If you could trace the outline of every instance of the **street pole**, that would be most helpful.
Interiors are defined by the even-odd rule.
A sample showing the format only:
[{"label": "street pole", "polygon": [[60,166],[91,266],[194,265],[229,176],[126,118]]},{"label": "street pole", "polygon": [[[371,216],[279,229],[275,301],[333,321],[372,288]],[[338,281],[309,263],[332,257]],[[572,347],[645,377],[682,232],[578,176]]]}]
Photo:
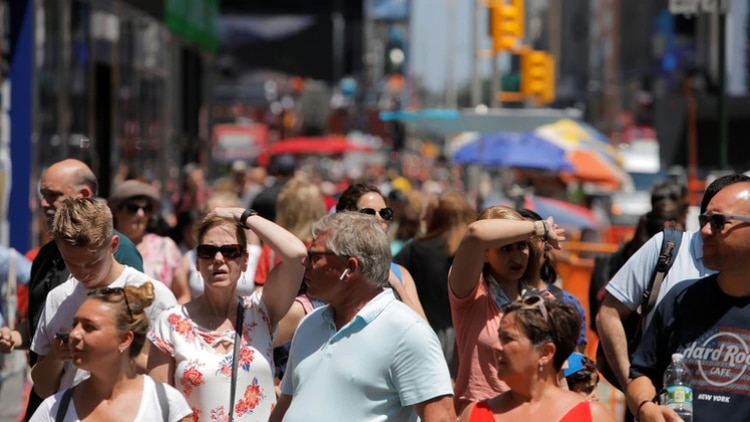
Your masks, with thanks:
[{"label": "street pole", "polygon": [[446,77],[446,95],[445,102],[447,108],[452,109],[457,108],[457,91],[455,73],[456,41],[455,39],[456,29],[455,31],[456,9],[455,0],[446,0],[446,8],[448,12],[446,30],[447,38],[446,42],[447,46]]},{"label": "street pole", "polygon": [[717,7],[718,18],[719,44],[719,88],[718,107],[719,129],[719,139],[720,143],[719,148],[720,170],[729,170],[728,161],[728,123],[726,105],[726,10],[726,0],[724,0],[724,4]]},{"label": "street pole", "polygon": [[498,60],[498,55],[492,47],[490,56],[491,64],[491,106],[492,108],[496,108],[500,105],[498,97],[498,93],[500,92],[500,72]]},{"label": "street pole", "polygon": [[480,14],[481,8],[478,1],[473,1],[472,20],[471,28],[472,32],[472,56],[471,68],[472,72],[471,91],[471,106],[473,107],[478,105],[482,101],[481,96],[481,91],[479,71],[479,50],[480,46],[479,27]]}]

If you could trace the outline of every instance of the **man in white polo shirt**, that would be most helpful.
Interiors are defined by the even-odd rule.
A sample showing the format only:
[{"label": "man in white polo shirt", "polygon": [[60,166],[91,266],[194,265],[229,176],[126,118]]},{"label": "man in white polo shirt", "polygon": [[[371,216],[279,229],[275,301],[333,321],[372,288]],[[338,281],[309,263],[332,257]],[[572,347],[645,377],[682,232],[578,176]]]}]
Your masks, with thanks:
[{"label": "man in white polo shirt", "polygon": [[452,398],[452,387],[448,370],[437,336],[423,318],[395,298],[388,281],[391,257],[388,239],[376,219],[361,213],[344,212],[325,216],[313,227],[313,239],[306,261],[305,280],[309,295],[329,304],[312,312],[301,322],[292,341],[287,369],[281,385],[282,393],[270,421],[336,421],[353,420],[416,421],[418,416],[424,422],[456,422]]}]

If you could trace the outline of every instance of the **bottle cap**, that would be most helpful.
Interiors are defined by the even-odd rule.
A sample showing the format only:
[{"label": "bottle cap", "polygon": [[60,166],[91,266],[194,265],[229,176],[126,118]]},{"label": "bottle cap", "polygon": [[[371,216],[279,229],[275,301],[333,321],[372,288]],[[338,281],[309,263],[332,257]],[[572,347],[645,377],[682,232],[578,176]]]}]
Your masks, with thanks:
[{"label": "bottle cap", "polygon": [[683,354],[681,353],[673,353],[672,356],[672,361],[674,362],[678,361],[682,361],[684,358]]}]

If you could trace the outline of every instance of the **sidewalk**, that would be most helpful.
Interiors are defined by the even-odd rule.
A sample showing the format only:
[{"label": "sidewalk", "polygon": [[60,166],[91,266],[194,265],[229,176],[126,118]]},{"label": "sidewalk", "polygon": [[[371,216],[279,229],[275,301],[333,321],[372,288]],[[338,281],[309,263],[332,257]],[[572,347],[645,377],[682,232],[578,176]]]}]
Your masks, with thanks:
[{"label": "sidewalk", "polygon": [[5,380],[0,391],[0,422],[15,422],[17,416],[23,406],[25,406],[25,401],[22,397],[23,393],[23,387],[25,376],[25,372],[23,373],[18,373]]}]

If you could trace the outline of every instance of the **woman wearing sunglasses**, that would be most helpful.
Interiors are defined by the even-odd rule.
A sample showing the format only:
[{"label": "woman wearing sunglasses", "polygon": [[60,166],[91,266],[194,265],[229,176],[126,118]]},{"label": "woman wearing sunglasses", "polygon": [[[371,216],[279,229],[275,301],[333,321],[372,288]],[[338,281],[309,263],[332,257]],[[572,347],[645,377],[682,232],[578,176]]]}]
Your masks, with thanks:
[{"label": "woman wearing sunglasses", "polygon": [[150,224],[159,216],[160,204],[161,200],[157,189],[151,185],[137,180],[127,180],[118,184],[114,189],[108,200],[108,204],[113,214],[115,229],[125,235],[135,244],[143,259],[144,272],[151,277],[164,283],[167,287],[171,288],[173,279],[180,262],[182,254],[177,244],[170,238],[149,232]]},{"label": "woman wearing sunglasses", "polygon": [[145,310],[154,300],[154,288],[149,281],[137,287],[131,286],[111,288],[107,287],[90,291],[87,298],[76,311],[71,332],[58,334],[59,339],[65,337],[72,352],[72,361],[74,365],[89,372],[91,376],[70,390],[65,390],[47,398],[31,417],[32,422],[61,421],[160,421],[171,422],[192,420],[193,413],[184,397],[173,387],[157,383],[149,376],[137,374],[133,361],[144,345],[149,327],[149,320]]},{"label": "woman wearing sunglasses", "polygon": [[[393,218],[393,210],[387,206],[385,198],[377,187],[362,183],[358,183],[349,186],[340,196],[336,205],[336,212],[353,211],[371,215],[378,220],[384,231],[387,231],[389,225]],[[425,319],[427,319],[418,297],[414,279],[405,267],[392,262],[389,279],[389,283],[399,299],[410,307]]]},{"label": "woman wearing sunglasses", "polygon": [[508,391],[489,399],[468,405],[460,418],[460,422],[493,422],[497,420],[521,421],[610,422],[616,420],[601,403],[589,401],[579,394],[559,387],[557,378],[560,370],[575,347],[580,325],[578,313],[573,306],[554,300],[546,300],[539,296],[534,295],[505,305],[493,349],[497,371],[497,377],[509,387]]},{"label": "woman wearing sunglasses", "polygon": [[515,210],[502,206],[495,206],[483,210],[474,222],[469,225],[456,251],[448,278],[450,306],[459,359],[454,398],[458,414],[470,402],[485,400],[507,390],[507,386],[497,378],[493,348],[496,341],[503,305],[521,298],[528,289],[527,281],[539,278],[540,253],[535,241],[538,236],[557,249],[564,238],[564,230],[557,227],[552,218],[542,221],[527,221]]},{"label": "woman wearing sunglasses", "polygon": [[[155,378],[175,386],[184,394],[193,410],[194,421],[213,420],[254,421],[267,420],[276,401],[274,381],[272,348],[273,336],[277,324],[290,308],[300,287],[304,273],[303,258],[306,254],[306,247],[296,236],[272,222],[260,217],[255,211],[238,208],[215,208],[197,227],[196,265],[204,281],[204,293],[185,304],[162,313],[149,337],[154,345],[149,356],[149,372]],[[236,291],[238,279],[248,264],[246,229],[253,230],[265,244],[270,246],[281,260],[270,272],[264,287],[251,295],[238,298]]]}]

